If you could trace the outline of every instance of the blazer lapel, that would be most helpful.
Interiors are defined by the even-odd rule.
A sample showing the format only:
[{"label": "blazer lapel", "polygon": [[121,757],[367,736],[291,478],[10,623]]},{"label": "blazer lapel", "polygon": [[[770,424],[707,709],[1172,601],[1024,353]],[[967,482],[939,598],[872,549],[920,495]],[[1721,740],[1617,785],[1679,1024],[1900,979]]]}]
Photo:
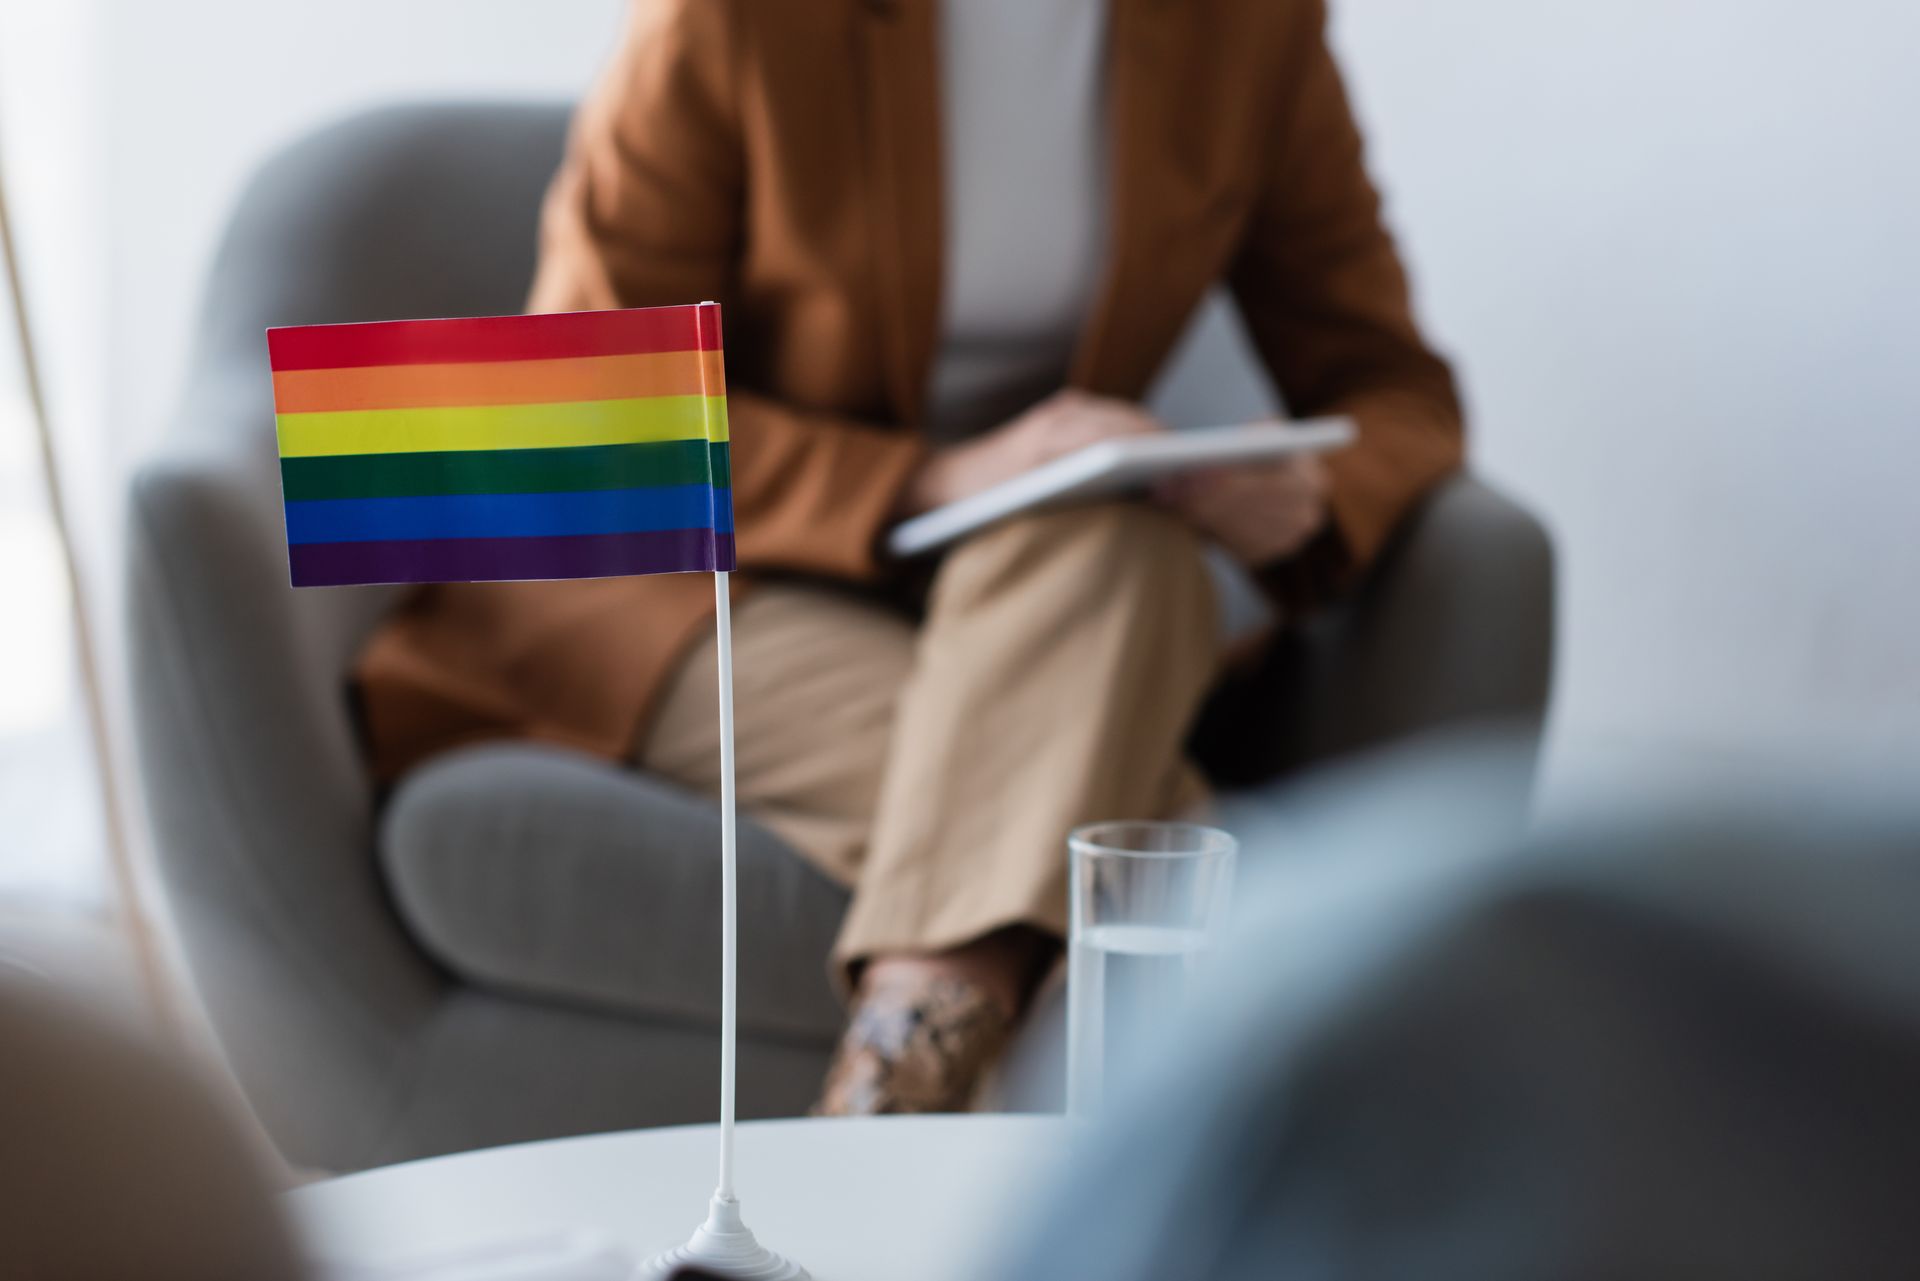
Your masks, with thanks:
[{"label": "blazer lapel", "polygon": [[1169,158],[1158,149],[1179,83],[1177,64],[1186,43],[1177,39],[1182,6],[1172,0],[1110,0],[1106,84],[1109,146],[1108,263],[1074,359],[1070,379],[1075,386],[1107,395],[1138,397],[1144,390],[1166,352],[1146,349],[1137,325],[1129,324],[1129,313],[1153,305],[1153,262],[1160,202],[1156,184]]},{"label": "blazer lapel", "polygon": [[897,420],[910,426],[924,420],[929,370],[938,336],[944,251],[942,139],[936,0],[860,0],[858,17],[866,149],[870,165],[870,211],[879,294],[877,322],[885,352],[888,391]]}]

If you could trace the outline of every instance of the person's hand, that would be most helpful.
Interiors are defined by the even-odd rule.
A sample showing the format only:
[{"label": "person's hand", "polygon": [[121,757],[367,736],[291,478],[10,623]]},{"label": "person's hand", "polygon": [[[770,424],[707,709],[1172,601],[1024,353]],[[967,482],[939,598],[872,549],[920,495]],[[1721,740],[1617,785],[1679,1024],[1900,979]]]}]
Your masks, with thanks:
[{"label": "person's hand", "polygon": [[1132,403],[1068,389],[1046,399],[1014,419],[971,441],[932,450],[902,490],[898,514],[907,517],[968,497],[1085,446],[1113,438],[1154,433],[1165,429],[1153,416]]},{"label": "person's hand", "polygon": [[1154,490],[1155,497],[1251,568],[1261,568],[1299,552],[1322,528],[1328,519],[1329,478],[1324,464],[1317,457],[1303,456],[1277,461],[1195,471],[1166,480]]}]

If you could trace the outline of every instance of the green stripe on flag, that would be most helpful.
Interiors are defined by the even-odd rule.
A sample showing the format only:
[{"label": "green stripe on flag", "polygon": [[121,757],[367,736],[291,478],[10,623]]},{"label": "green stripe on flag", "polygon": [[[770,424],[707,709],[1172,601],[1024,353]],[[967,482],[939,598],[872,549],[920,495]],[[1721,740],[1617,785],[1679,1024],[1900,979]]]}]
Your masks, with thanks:
[{"label": "green stripe on flag", "polygon": [[283,458],[280,465],[286,502],[328,499],[588,491],[705,483],[711,474],[717,486],[730,485],[729,444],[699,440],[680,440],[621,445],[539,449],[333,455]]}]

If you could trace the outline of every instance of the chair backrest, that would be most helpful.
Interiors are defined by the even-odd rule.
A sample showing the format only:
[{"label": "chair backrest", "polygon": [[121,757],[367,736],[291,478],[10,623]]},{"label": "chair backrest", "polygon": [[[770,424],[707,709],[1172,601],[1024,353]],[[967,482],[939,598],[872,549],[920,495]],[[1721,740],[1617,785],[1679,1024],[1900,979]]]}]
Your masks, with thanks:
[{"label": "chair backrest", "polygon": [[[170,449],[271,452],[272,394],[263,331],[271,326],[518,312],[533,275],[539,203],[560,156],[570,111],[566,104],[438,103],[388,107],[356,115],[297,141],[264,163],[240,199],[206,283],[184,408],[169,441]],[[314,675],[330,681],[395,597],[393,590],[317,592],[302,610],[316,626],[337,634],[337,644],[324,647],[336,668]]]},{"label": "chair backrest", "polygon": [[[371,857],[376,811],[351,724],[343,677],[367,635],[396,599],[393,589],[293,590],[288,587],[264,329],[274,325],[510,312],[520,308],[533,270],[539,202],[561,152],[569,109],[559,104],[397,106],[352,118],[293,144],[262,167],[237,207],[209,278],[187,395],[165,457],[142,470],[132,490],[128,526],[132,673],[146,792],[164,876],[204,998],[233,1066],[269,1129],[305,1162],[346,1167],[387,1148],[365,1119],[395,1116],[421,1026],[435,1017],[447,984],[401,928]],[[1489,708],[1537,716],[1547,680],[1551,562],[1536,526],[1483,488],[1462,482],[1430,504],[1365,599],[1304,631],[1263,672],[1266,692],[1239,700],[1251,721],[1214,734],[1250,781],[1277,767]],[[1271,401],[1234,328],[1212,304],[1173,363],[1154,403],[1183,425],[1260,412]]]},{"label": "chair backrest", "polygon": [[209,278],[195,373],[241,364],[264,372],[263,328],[274,325],[514,312],[522,307],[533,268],[539,204],[560,157],[569,111],[563,104],[468,103],[397,106],[358,115],[305,138],[268,160],[242,197]]}]

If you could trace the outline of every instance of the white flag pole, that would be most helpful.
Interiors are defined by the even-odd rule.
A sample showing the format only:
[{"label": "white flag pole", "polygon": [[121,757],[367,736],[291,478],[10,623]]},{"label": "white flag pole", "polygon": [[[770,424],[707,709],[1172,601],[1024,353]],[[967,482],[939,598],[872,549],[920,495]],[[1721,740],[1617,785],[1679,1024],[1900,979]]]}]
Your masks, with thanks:
[{"label": "white flag pole", "polygon": [[729,574],[723,571],[714,573],[718,668],[718,691],[720,746],[722,847],[722,945],[720,1150],[717,1198],[734,1201],[733,1162],[735,1119],[737,1000],[737,875],[733,676]]},{"label": "white flag pole", "polygon": [[809,1281],[807,1270],[761,1245],[741,1219],[733,1178],[737,1011],[737,885],[733,683],[729,574],[723,571],[714,573],[719,706],[722,840],[722,986],[720,1150],[718,1183],[706,1219],[685,1244],[656,1256],[641,1266],[639,1276],[647,1281],[668,1276],[682,1267],[701,1269],[718,1276],[749,1281]]}]

